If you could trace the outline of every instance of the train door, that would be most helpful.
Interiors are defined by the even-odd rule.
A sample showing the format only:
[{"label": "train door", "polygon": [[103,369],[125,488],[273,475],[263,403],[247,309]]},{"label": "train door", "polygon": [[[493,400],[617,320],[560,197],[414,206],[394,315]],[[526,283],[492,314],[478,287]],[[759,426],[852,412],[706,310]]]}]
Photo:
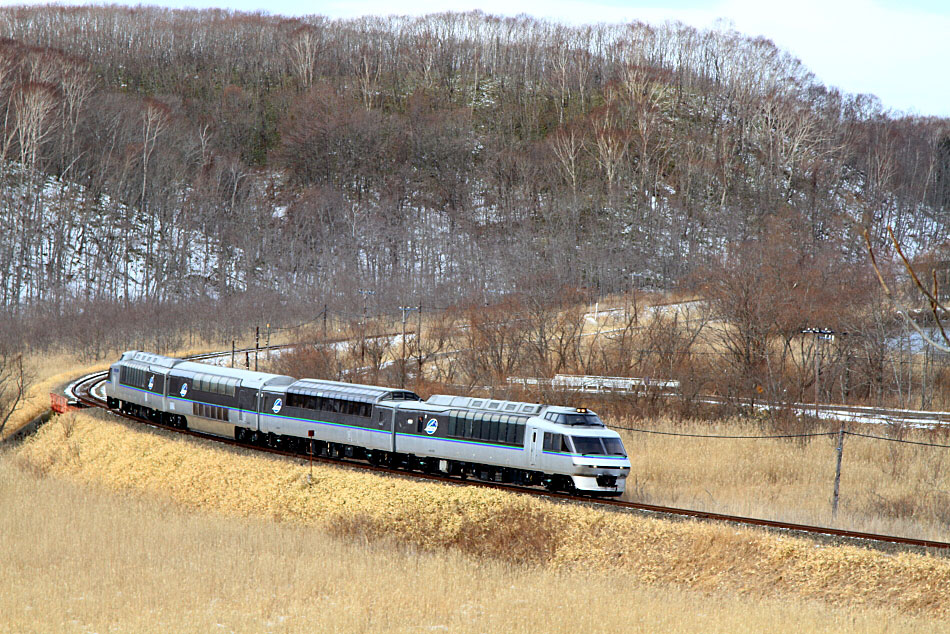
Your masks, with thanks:
[{"label": "train door", "polygon": [[238,391],[238,407],[240,411],[240,423],[245,427],[256,430],[258,429],[257,414],[258,409],[257,405],[258,395],[258,390],[246,387],[240,387]]},{"label": "train door", "polygon": [[394,409],[389,407],[383,407],[377,406],[374,413],[373,424],[375,429],[389,432],[387,446],[383,449],[391,452],[395,450],[395,438]]},{"label": "train door", "polygon": [[529,428],[529,461],[531,466],[535,466],[537,464],[538,452],[542,432],[534,428]]}]

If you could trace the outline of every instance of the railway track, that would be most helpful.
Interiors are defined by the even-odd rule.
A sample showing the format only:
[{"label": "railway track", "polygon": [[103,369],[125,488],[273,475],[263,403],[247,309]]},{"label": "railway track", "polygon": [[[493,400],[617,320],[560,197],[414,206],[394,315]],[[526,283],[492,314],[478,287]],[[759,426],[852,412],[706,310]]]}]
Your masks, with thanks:
[{"label": "railway track", "polygon": [[[845,539],[870,544],[890,544],[915,548],[935,550],[950,553],[950,543],[937,541],[878,534],[716,513],[612,499],[595,498],[552,492],[546,490],[500,483],[461,479],[444,475],[379,466],[356,460],[316,456],[311,457],[314,462],[362,469],[379,473],[422,479],[457,485],[476,486],[511,491],[559,500],[581,503],[620,510],[636,511],[668,516],[753,526],[808,535]],[[117,413],[108,408],[101,390],[108,373],[100,372],[81,378],[69,386],[70,395],[83,406],[102,408],[129,419],[155,427],[246,449],[251,449],[304,461],[310,460],[311,456],[284,450],[244,443],[231,439],[189,430],[183,430],[163,425],[147,419]],[[190,359],[206,359],[229,355],[229,353],[194,356]],[[270,346],[275,350],[281,346]]]}]

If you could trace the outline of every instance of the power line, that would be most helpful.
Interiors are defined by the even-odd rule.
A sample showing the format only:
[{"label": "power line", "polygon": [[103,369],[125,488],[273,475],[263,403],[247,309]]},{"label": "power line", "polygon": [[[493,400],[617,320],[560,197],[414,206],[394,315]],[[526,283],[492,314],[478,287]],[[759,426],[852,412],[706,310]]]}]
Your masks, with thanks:
[{"label": "power line", "polygon": [[939,448],[950,448],[950,445],[946,445],[933,443],[929,443],[918,441],[913,441],[872,435],[846,431],[845,434],[855,436],[866,438],[900,443]]},{"label": "power line", "polygon": [[611,426],[612,429],[641,433],[682,437],[700,438],[721,439],[773,439],[796,438],[826,436],[832,436],[837,435],[837,432],[826,432],[799,434],[773,435],[745,435],[741,436],[729,435],[713,435],[667,432],[615,426]]},{"label": "power line", "polygon": [[[839,432],[824,432],[797,434],[769,435],[729,435],[699,434],[671,432],[616,426],[610,426],[611,429],[639,433],[679,437],[717,439],[776,439],[799,438],[827,436],[835,436]],[[854,432],[845,431],[844,434],[854,436],[891,442],[939,448],[946,448],[950,449],[950,445],[898,439]]]}]

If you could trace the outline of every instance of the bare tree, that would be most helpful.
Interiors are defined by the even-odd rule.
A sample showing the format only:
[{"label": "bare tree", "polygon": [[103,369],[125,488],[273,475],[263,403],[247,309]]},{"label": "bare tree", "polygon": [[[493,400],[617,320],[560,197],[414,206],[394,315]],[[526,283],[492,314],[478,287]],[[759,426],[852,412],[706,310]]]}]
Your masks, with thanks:
[{"label": "bare tree", "polygon": [[0,351],[0,437],[12,415],[25,396],[26,391],[29,386],[29,378],[24,368],[22,353],[13,353],[6,351]]}]

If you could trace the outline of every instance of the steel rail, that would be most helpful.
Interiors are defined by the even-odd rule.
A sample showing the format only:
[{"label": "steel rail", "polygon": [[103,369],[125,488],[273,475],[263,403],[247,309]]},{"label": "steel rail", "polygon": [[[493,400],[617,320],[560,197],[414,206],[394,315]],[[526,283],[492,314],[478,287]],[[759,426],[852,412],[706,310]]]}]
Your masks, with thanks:
[{"label": "steel rail", "polygon": [[[742,516],[656,505],[605,498],[590,497],[549,491],[544,489],[477,480],[466,480],[445,475],[375,465],[362,461],[313,455],[312,460],[319,463],[356,468],[384,474],[421,479],[462,486],[477,486],[528,494],[558,500],[679,517],[775,529],[812,535],[817,535],[946,551],[950,549],[950,543],[931,540],[879,534]],[[92,388],[108,376],[108,372],[101,372],[85,377],[76,384],[74,392],[77,400],[85,406],[101,408],[120,416],[158,428],[204,439],[212,440],[230,446],[289,457],[304,463],[311,459],[311,455],[238,442],[234,439],[164,425],[147,419],[120,413],[110,409],[105,402],[92,394]]]}]

